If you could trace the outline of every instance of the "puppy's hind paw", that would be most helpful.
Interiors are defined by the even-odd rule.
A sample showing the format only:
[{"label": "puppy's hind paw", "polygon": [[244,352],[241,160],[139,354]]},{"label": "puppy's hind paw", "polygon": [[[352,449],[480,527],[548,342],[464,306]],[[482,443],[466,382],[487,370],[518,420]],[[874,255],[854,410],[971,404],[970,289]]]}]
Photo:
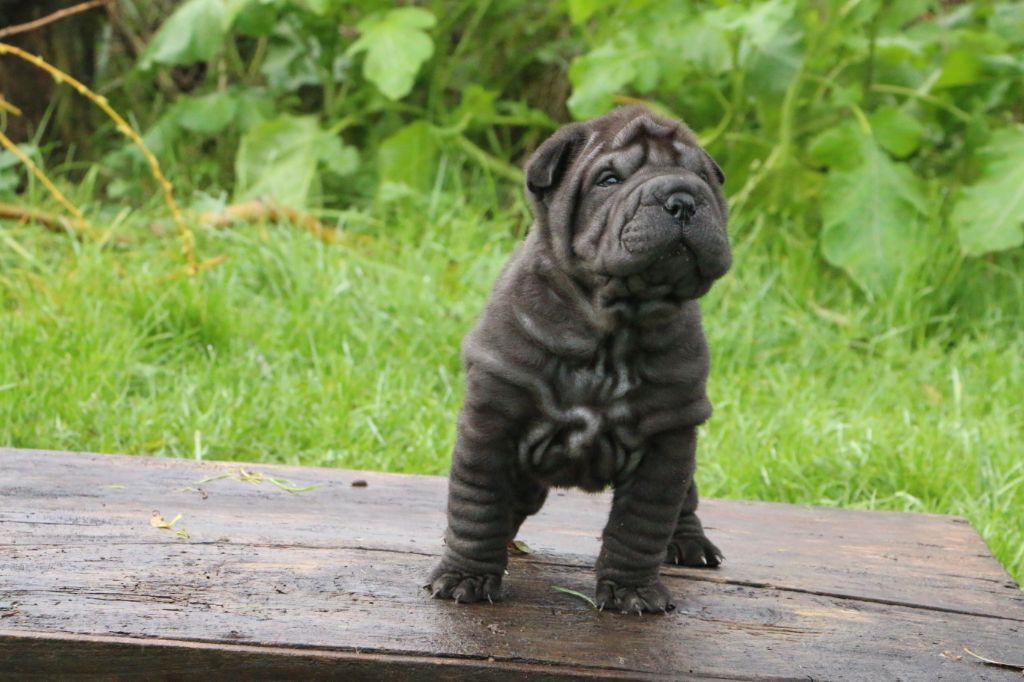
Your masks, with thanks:
[{"label": "puppy's hind paw", "polygon": [[488,574],[476,575],[460,573],[455,571],[447,571],[441,572],[435,571],[429,583],[423,586],[436,598],[451,599],[459,603],[472,603],[485,600],[492,603],[501,600],[501,576]]},{"label": "puppy's hind paw", "polygon": [[666,552],[665,563],[690,567],[718,567],[724,559],[722,552],[703,534],[675,536],[669,543]]},{"label": "puppy's hind paw", "polygon": [[596,600],[599,610],[617,610],[624,614],[632,614],[641,615],[645,612],[652,613],[667,613],[675,609],[675,605],[669,592],[659,579],[646,585],[634,586],[620,585],[611,579],[603,579],[598,581],[596,593]]}]

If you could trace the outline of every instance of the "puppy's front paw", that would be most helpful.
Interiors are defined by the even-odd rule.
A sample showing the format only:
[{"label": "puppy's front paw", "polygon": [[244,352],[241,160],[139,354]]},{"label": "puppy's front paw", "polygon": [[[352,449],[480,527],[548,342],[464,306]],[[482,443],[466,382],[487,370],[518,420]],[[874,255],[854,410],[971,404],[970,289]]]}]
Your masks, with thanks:
[{"label": "puppy's front paw", "polygon": [[502,576],[489,574],[468,574],[439,567],[431,574],[430,581],[425,587],[434,598],[452,599],[459,603],[471,603],[484,600],[491,602],[500,601],[501,584]]},{"label": "puppy's front paw", "polygon": [[697,534],[681,534],[673,537],[667,547],[665,563],[693,567],[717,567],[724,559],[723,553],[702,533]]},{"label": "puppy's front paw", "polygon": [[600,610],[611,609],[616,609],[624,613],[634,613],[640,616],[643,612],[666,613],[675,609],[671,594],[659,579],[655,578],[654,582],[638,586],[631,586],[621,585],[611,579],[602,579],[598,581],[596,593],[596,602]]}]

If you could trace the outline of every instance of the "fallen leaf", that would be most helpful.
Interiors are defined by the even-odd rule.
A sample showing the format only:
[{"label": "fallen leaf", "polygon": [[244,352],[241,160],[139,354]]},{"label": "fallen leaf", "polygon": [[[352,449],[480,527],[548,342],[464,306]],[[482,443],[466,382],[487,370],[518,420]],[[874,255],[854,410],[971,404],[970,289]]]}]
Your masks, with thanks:
[{"label": "fallen leaf", "polygon": [[173,529],[174,524],[178,522],[182,517],[181,513],[173,518],[169,523],[162,516],[159,511],[154,511],[151,516],[150,521],[150,525],[155,528],[169,529]]},{"label": "fallen leaf", "polygon": [[516,555],[519,554],[523,555],[530,554],[534,551],[523,541],[516,539],[508,543],[507,548],[510,554]]}]

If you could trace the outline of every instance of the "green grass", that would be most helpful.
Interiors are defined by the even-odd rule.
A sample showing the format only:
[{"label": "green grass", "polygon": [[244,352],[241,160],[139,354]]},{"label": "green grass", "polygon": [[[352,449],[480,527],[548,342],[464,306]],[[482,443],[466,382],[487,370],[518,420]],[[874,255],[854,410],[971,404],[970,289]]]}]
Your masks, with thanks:
[{"label": "green grass", "polygon": [[[149,238],[124,251],[84,244],[28,226],[0,225],[0,442],[4,445],[369,468],[436,474],[446,471],[461,390],[457,349],[525,220],[521,206],[497,215],[452,197],[436,196],[420,205],[347,216],[348,226],[374,236],[359,247],[327,246],[296,229],[247,227],[199,234],[202,255],[226,254],[227,262],[196,279],[159,283],[158,277],[176,266],[176,243]],[[704,431],[699,460],[702,491],[715,496],[961,514],[969,518],[1017,580],[1024,578],[1024,407],[1024,277],[1019,254],[961,263],[937,232],[935,253],[886,300],[868,301],[841,274],[821,266],[812,237],[795,221],[790,225],[739,224],[734,230],[737,267],[705,300],[705,319],[715,360],[710,389],[717,412]]]}]

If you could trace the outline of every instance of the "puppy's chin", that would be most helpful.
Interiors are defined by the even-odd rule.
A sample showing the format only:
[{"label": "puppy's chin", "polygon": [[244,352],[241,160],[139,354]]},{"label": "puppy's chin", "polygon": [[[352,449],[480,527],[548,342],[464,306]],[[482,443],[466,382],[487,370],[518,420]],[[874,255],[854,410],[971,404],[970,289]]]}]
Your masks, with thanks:
[{"label": "puppy's chin", "polygon": [[709,289],[713,280],[704,276],[701,272],[696,255],[685,243],[678,241],[655,251],[650,251],[640,256],[624,252],[617,254],[620,258],[608,259],[597,267],[600,279],[610,284],[617,294],[643,300],[666,299],[680,300],[696,298],[706,293]]}]

